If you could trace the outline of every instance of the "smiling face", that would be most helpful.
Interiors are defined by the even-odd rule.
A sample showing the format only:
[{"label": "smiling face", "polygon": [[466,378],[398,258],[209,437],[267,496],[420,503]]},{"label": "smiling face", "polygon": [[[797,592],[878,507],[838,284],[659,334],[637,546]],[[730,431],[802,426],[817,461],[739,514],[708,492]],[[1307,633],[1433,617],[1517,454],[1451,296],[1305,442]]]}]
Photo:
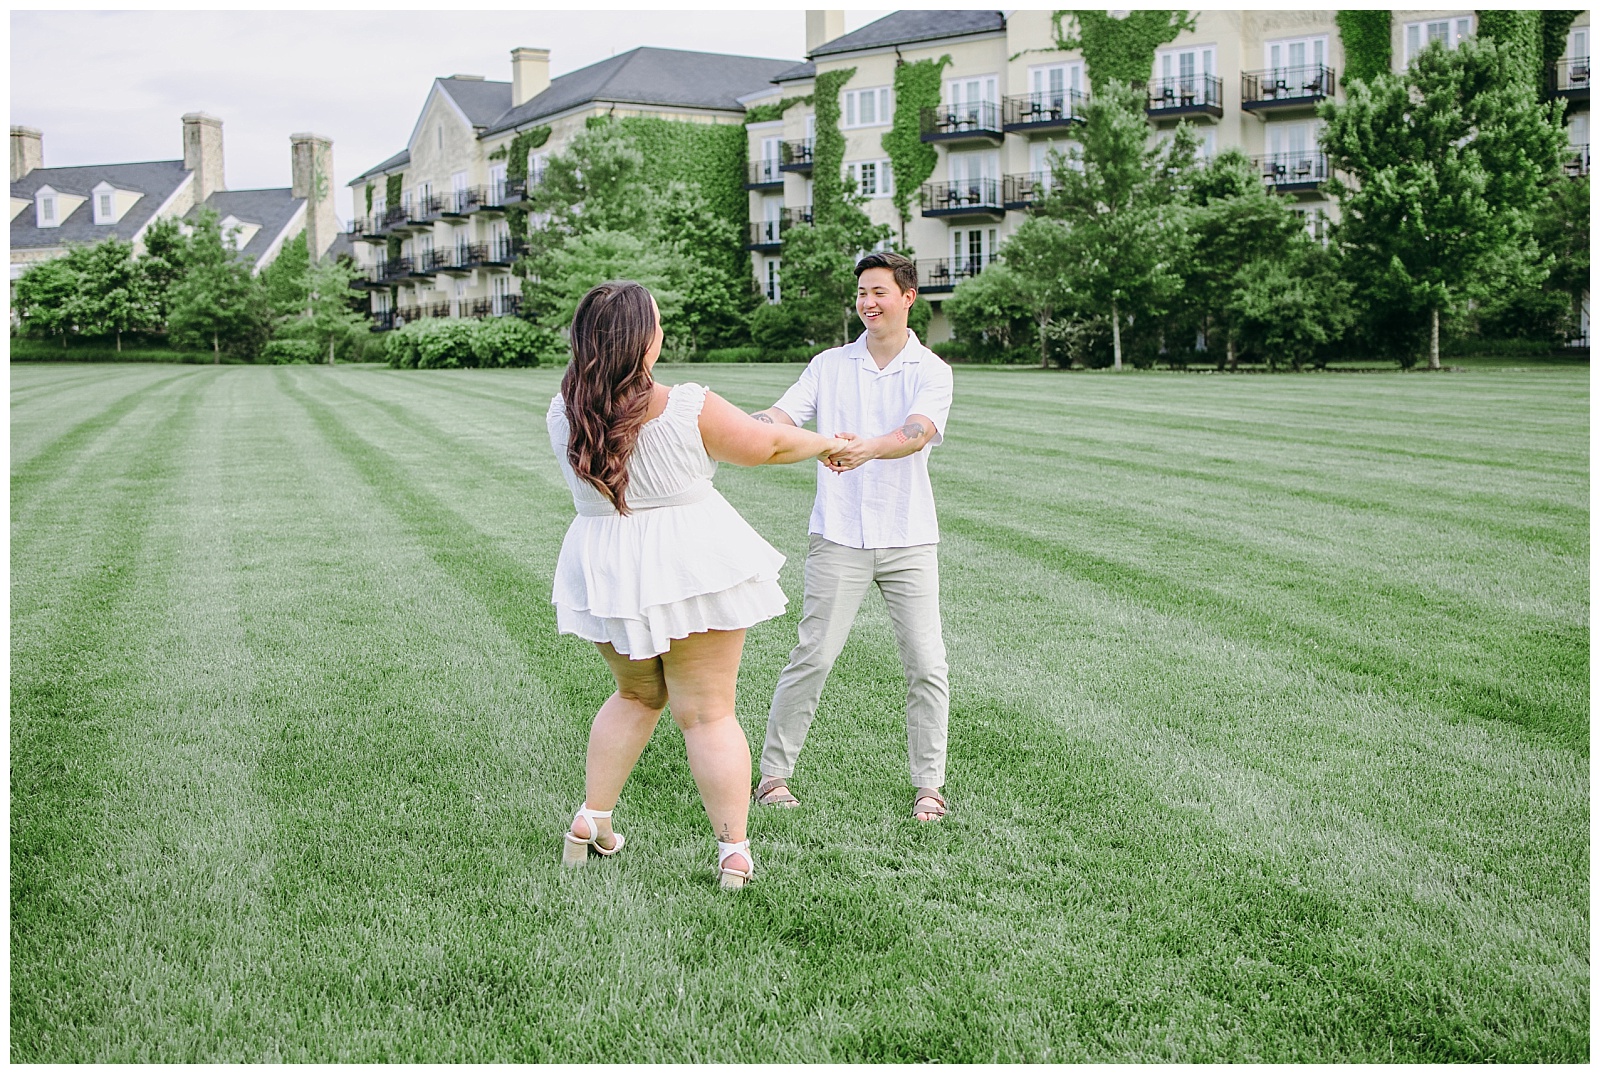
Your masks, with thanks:
[{"label": "smiling face", "polygon": [[876,267],[863,270],[858,277],[856,311],[870,334],[878,335],[906,330],[909,311],[915,300],[916,290],[902,291],[899,286],[891,269]]}]

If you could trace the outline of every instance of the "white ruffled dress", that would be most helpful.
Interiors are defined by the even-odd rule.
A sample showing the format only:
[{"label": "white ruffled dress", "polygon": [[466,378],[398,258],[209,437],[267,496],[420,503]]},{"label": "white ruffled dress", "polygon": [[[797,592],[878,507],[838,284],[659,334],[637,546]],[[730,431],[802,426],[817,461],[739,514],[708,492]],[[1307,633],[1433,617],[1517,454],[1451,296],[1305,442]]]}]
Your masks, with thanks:
[{"label": "white ruffled dress", "polygon": [[697,423],[708,389],[687,382],[671,388],[665,411],[642,428],[629,464],[629,483],[625,495],[630,514],[621,516],[598,488],[576,476],[566,457],[570,431],[562,395],[556,394],[546,416],[551,445],[579,512],[566,533],[556,567],[552,596],[560,632],[611,645],[632,659],[649,659],[667,651],[672,640],[703,631],[742,629],[784,613],[788,602],[777,580],[785,557],[763,539],[711,485],[718,464],[707,454]]}]

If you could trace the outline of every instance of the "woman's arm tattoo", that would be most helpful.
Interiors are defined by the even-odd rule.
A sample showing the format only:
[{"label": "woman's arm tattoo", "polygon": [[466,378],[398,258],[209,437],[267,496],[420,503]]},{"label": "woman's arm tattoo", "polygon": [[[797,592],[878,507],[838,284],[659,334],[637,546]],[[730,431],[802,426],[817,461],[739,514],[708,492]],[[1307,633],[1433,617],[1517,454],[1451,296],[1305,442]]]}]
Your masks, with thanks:
[{"label": "woman's arm tattoo", "polygon": [[771,424],[776,424],[773,418],[768,414],[764,412],[758,412],[751,415],[755,420]]}]

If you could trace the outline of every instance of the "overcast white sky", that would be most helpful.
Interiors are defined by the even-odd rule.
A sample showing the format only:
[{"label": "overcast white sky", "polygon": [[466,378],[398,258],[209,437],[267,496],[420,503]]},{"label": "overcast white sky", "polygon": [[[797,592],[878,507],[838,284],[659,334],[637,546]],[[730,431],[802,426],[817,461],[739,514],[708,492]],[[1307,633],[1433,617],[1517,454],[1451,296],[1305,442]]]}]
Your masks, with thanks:
[{"label": "overcast white sky", "polygon": [[[407,9],[405,0],[371,11],[12,11],[10,18],[10,122],[42,129],[46,167],[182,158],[181,114],[201,110],[223,118],[226,183],[233,190],[290,185],[289,134],[310,130],[333,139],[339,216],[352,216],[347,180],[404,148],[433,78],[462,72],[508,82],[513,46],[549,47],[554,77],[642,45],[801,60],[805,47],[803,10],[532,10],[525,3],[514,10]],[[846,11],[847,32],[887,14],[888,9]]]}]

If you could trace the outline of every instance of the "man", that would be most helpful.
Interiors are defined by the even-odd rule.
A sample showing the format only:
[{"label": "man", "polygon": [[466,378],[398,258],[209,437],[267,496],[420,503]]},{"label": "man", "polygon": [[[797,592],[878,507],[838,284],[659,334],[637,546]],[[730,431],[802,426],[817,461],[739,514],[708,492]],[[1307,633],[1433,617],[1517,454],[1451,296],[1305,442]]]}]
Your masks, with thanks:
[{"label": "man", "polygon": [[[799,379],[772,408],[755,414],[758,419],[803,426],[815,418],[818,432],[853,441],[819,472],[805,570],[805,595],[798,641],[775,689],[754,797],[758,804],[791,807],[800,804],[787,787],[830,669],[842,649],[864,596],[875,582],[885,598],[908,683],[907,731],[914,818],[934,822],[945,815],[944,785],[948,715],[948,672],[940,622],[937,547],[939,536],[925,449],[941,442],[952,396],[953,377],[949,367],[918,340],[906,325],[918,286],[915,263],[896,253],[873,253],[858,261],[856,307],[866,330],[855,342],[817,354]],[[854,431],[878,433],[865,439]]]}]

